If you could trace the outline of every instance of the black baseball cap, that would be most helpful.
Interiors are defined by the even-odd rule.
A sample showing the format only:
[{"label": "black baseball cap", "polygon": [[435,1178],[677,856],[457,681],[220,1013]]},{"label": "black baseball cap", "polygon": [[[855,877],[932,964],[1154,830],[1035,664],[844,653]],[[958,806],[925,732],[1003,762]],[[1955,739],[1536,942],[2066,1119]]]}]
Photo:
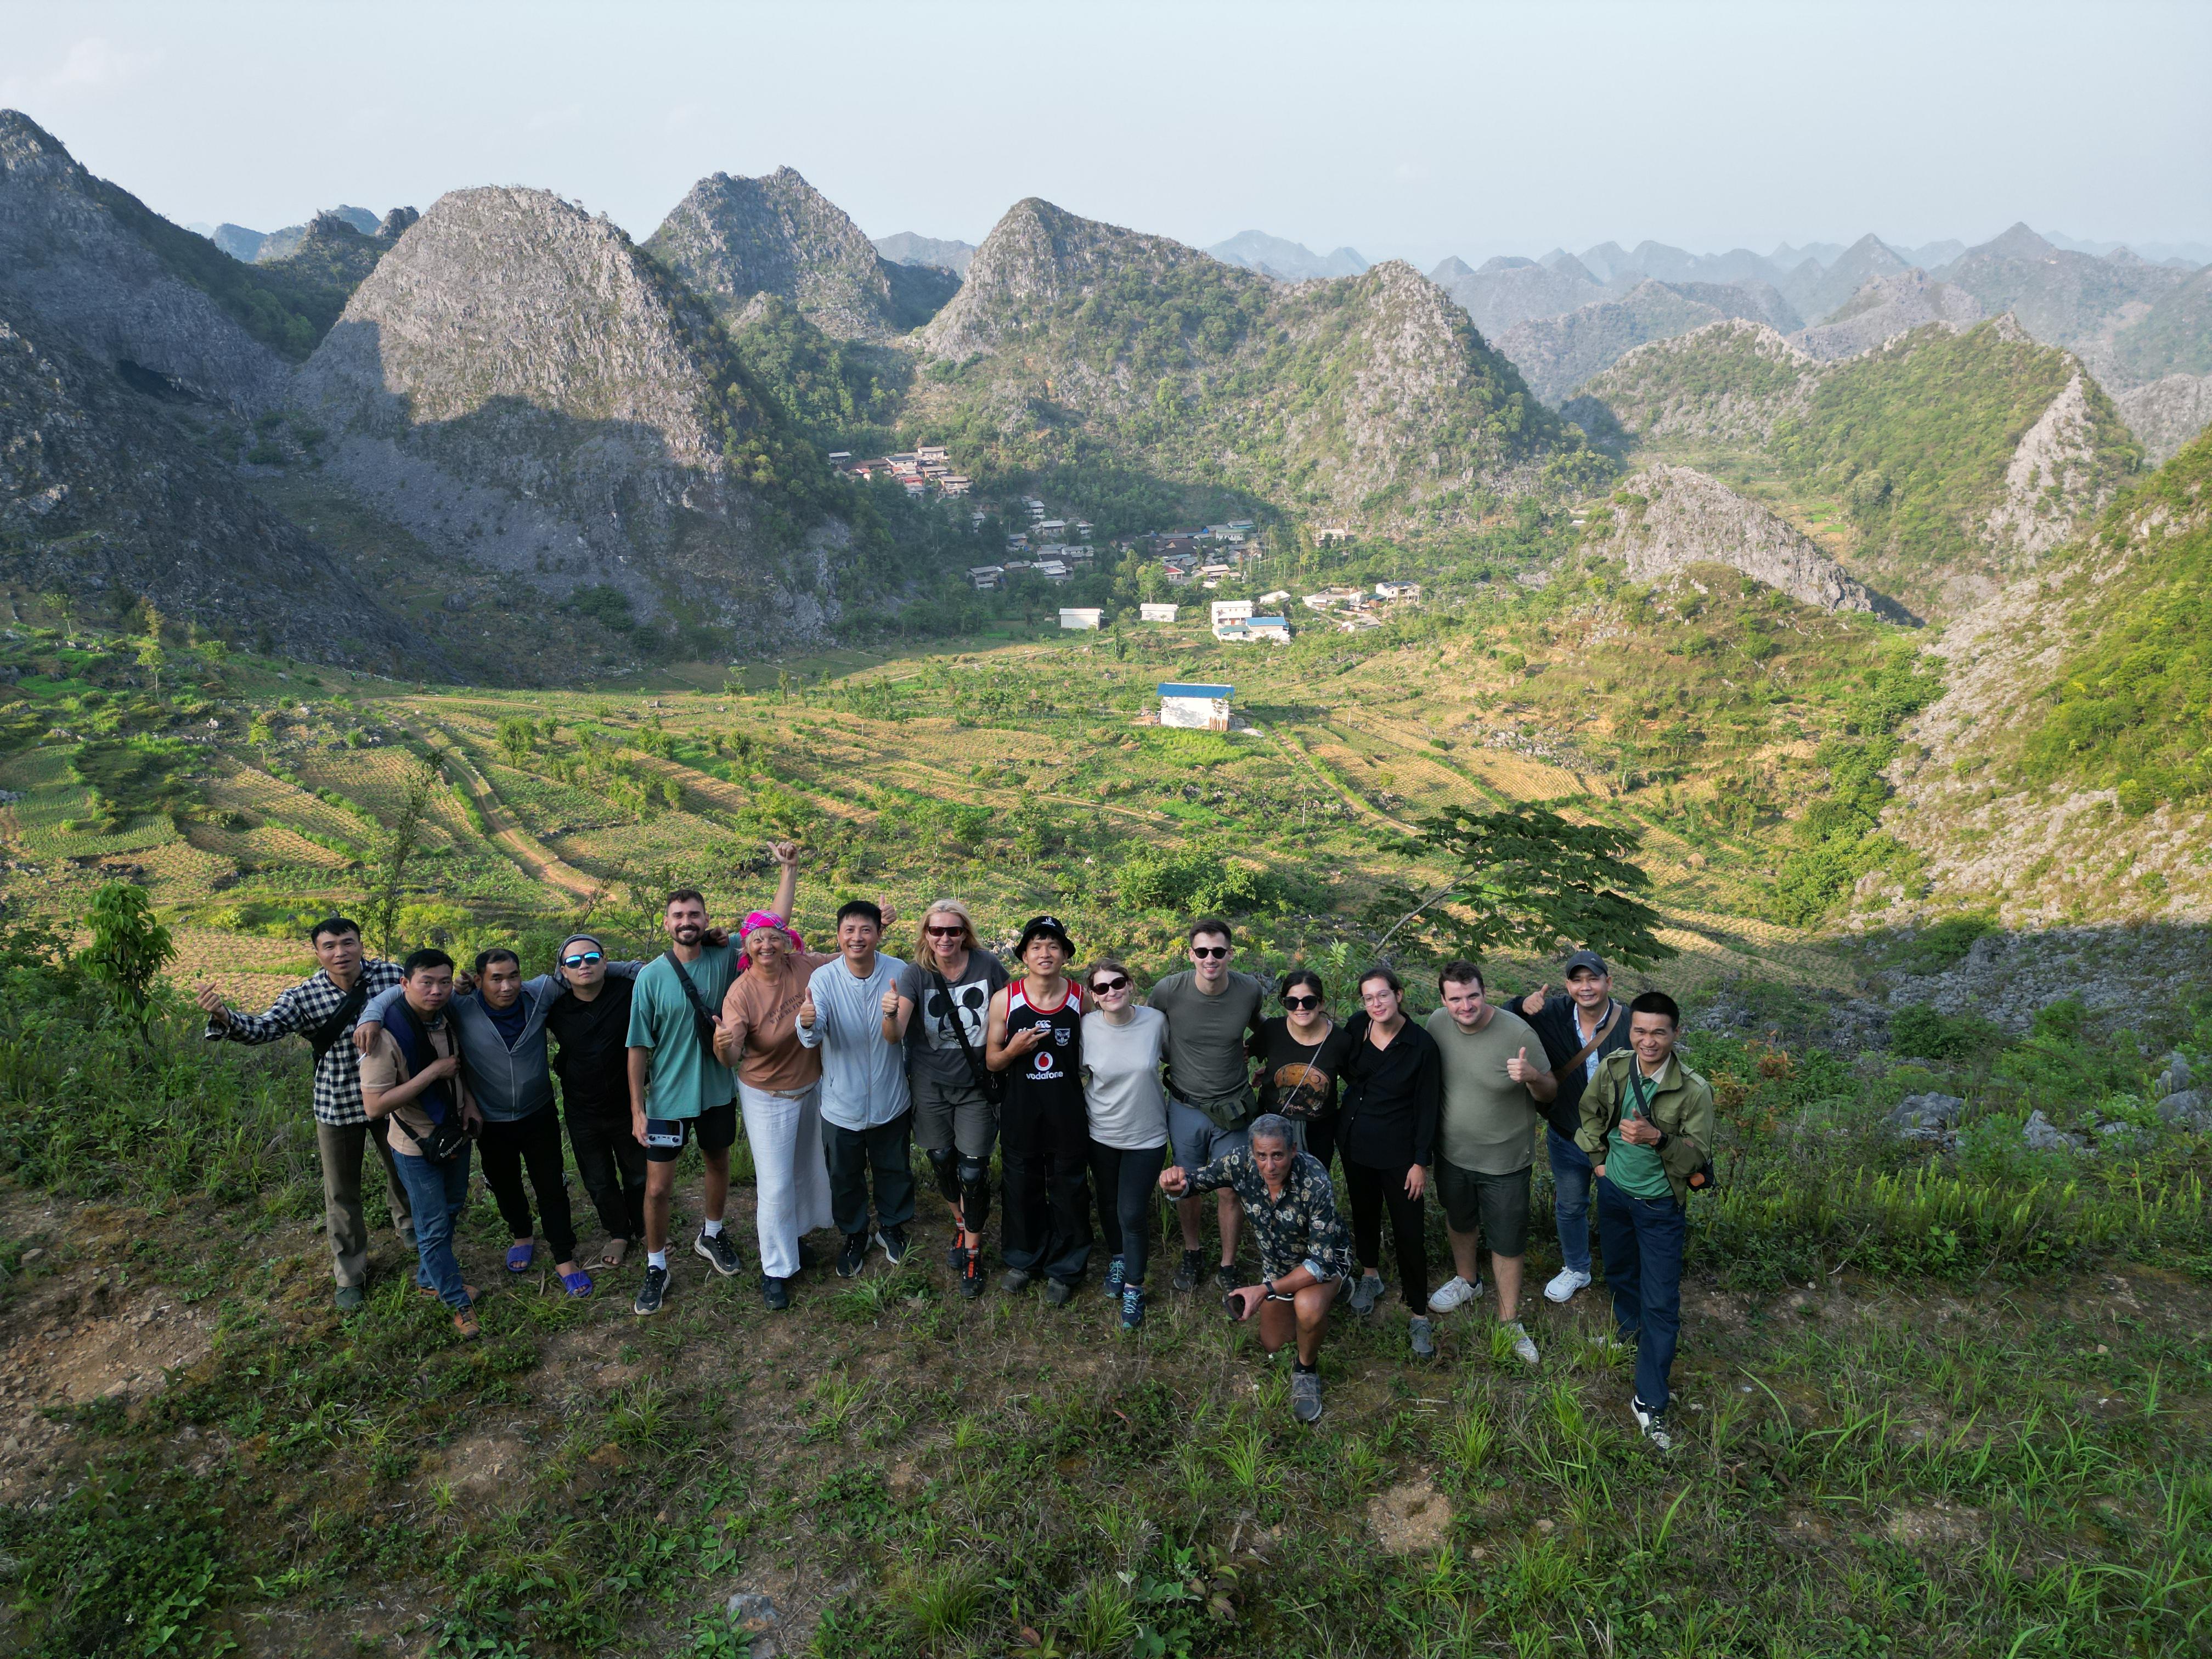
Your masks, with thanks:
[{"label": "black baseball cap", "polygon": [[1038,915],[1024,924],[1016,951],[1017,957],[1021,955],[1034,938],[1048,937],[1055,939],[1072,954],[1074,949],[1073,941],[1063,923],[1057,918],[1049,915]]},{"label": "black baseball cap", "polygon": [[1609,976],[1609,970],[1603,958],[1595,951],[1583,948],[1573,952],[1565,959],[1562,970],[1564,975],[1570,975],[1578,969],[1588,969],[1601,977]]}]

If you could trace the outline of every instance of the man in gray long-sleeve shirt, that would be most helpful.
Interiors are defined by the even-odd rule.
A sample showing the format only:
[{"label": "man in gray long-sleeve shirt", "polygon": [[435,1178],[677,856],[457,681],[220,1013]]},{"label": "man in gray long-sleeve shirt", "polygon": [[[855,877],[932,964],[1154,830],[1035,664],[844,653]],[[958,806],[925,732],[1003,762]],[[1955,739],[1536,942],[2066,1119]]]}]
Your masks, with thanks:
[{"label": "man in gray long-sleeve shirt", "polygon": [[872,1237],[896,1266],[908,1249],[906,1229],[915,1216],[915,1187],[910,1157],[911,1108],[902,1045],[915,1004],[897,989],[903,961],[877,951],[884,930],[880,909],[865,900],[848,902],[836,914],[840,957],[815,970],[796,1018],[801,1045],[823,1052],[821,1113],[834,1219],[844,1238],[836,1271],[847,1278],[860,1272],[870,1243],[869,1187],[872,1175],[877,1224]]}]

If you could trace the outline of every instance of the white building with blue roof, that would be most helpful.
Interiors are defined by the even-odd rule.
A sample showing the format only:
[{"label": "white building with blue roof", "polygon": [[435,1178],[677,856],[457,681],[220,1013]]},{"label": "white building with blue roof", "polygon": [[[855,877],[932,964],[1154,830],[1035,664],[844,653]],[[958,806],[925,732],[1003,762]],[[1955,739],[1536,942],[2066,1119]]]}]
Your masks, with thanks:
[{"label": "white building with blue roof", "polygon": [[1160,697],[1160,724],[1166,727],[1229,732],[1231,725],[1231,703],[1234,688],[1228,684],[1176,683],[1161,683],[1158,688]]}]

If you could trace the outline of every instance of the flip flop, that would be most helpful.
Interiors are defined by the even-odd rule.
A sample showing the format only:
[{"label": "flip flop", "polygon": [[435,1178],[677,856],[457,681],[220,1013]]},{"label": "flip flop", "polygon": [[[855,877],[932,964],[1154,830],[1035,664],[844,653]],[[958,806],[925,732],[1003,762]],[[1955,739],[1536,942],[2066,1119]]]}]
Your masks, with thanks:
[{"label": "flip flop", "polygon": [[534,1256],[534,1240],[531,1243],[512,1246],[507,1253],[505,1261],[507,1270],[513,1273],[521,1273],[529,1270]]},{"label": "flip flop", "polygon": [[561,1275],[562,1282],[568,1295],[574,1299],[589,1297],[594,1290],[593,1281],[586,1272],[580,1270],[574,1273]]}]

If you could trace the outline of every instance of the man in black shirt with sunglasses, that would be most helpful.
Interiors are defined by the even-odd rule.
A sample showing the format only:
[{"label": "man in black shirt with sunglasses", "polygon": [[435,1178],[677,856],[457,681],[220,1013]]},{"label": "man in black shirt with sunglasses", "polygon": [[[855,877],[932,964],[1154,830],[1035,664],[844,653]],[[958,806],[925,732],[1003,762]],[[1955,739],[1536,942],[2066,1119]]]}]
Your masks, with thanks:
[{"label": "man in black shirt with sunglasses", "polygon": [[578,1173],[608,1235],[600,1261],[605,1266],[618,1266],[642,1234],[647,1159],[633,1131],[628,1073],[627,1042],[634,979],[608,975],[603,945],[591,934],[580,933],[564,940],[558,957],[569,994],[557,1000],[546,1014],[546,1029],[559,1044],[553,1067],[562,1081],[565,1118]]}]

